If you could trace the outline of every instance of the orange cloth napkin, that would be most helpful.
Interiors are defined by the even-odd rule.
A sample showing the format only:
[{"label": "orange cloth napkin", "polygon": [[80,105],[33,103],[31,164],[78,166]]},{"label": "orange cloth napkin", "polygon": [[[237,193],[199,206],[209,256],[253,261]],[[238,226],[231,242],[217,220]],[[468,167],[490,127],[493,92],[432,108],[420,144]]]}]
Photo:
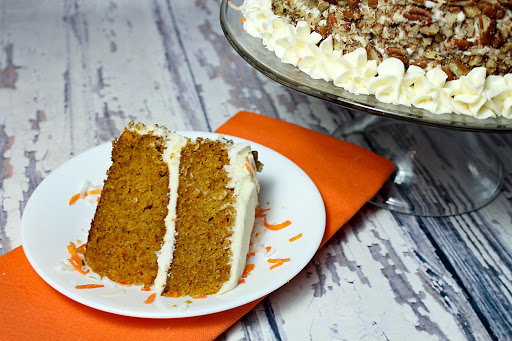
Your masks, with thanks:
[{"label": "orange cloth napkin", "polygon": [[[45,283],[30,266],[21,247],[0,257],[0,322],[5,327],[0,329],[0,339],[13,340],[51,340],[64,339],[157,340],[167,339],[188,340],[213,340],[259,303],[262,299],[234,309],[205,316],[179,319],[147,319],[119,316],[90,308],[65,297]],[[374,195],[393,171],[394,165],[388,160],[354,145],[283,121],[248,112],[240,112],[219,128],[216,132],[248,139],[269,147],[291,159],[309,175],[318,187],[325,202],[327,217],[326,229],[322,245]]]}]

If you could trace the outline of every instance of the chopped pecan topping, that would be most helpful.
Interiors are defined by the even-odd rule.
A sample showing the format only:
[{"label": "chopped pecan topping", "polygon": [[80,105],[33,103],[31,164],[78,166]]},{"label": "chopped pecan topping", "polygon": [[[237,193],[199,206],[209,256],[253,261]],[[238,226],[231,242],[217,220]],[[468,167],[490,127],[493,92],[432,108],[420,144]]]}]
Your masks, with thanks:
[{"label": "chopped pecan topping", "polygon": [[408,59],[402,49],[398,47],[389,47],[385,49],[387,54],[389,58],[393,57],[396,58],[400,60],[405,64],[403,65],[407,65],[408,61]]},{"label": "chopped pecan topping", "polygon": [[418,58],[416,59],[410,60],[409,64],[417,66],[423,69],[427,68],[428,64],[428,60],[425,58]]},{"label": "chopped pecan topping", "polygon": [[453,6],[467,6],[475,4],[478,1],[476,0],[449,0],[447,1],[448,5]]}]

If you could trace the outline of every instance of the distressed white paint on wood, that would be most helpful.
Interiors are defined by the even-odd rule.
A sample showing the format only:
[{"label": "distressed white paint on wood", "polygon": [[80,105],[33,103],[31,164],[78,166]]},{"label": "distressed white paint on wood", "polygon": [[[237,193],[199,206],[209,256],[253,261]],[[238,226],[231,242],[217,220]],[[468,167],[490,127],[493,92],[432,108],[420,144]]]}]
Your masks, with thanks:
[{"label": "distressed white paint on wood", "polygon": [[[0,7],[0,255],[20,245],[20,221],[24,206],[32,191],[52,170],[79,153],[115,137],[131,119],[162,124],[177,130],[214,130],[239,110],[255,111],[325,133],[333,133],[339,125],[348,125],[362,115],[285,88],[255,71],[236,54],[223,36],[219,21],[219,1],[176,1],[172,0],[88,2],[65,0],[43,1],[25,0],[17,2],[2,0]],[[230,340],[375,339],[421,340],[508,339],[512,333],[512,185],[511,135],[485,135],[491,150],[502,156],[506,179],[501,193],[490,205],[474,213],[448,218],[420,218],[392,213],[367,205],[319,251],[312,261],[297,277],[268,297],[218,339]]]}]

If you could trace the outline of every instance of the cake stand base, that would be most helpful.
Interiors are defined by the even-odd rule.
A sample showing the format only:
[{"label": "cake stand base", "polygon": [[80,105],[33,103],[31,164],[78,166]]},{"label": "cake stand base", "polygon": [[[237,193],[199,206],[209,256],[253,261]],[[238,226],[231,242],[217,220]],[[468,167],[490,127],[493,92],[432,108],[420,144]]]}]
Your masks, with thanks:
[{"label": "cake stand base", "polygon": [[474,211],[491,202],[498,194],[503,181],[503,172],[501,163],[492,151],[487,149],[480,133],[430,127],[377,117],[370,115],[364,115],[350,126],[338,128],[333,135],[372,151],[391,160],[396,166],[395,172],[370,202],[378,206],[392,211],[420,216],[450,216]]}]

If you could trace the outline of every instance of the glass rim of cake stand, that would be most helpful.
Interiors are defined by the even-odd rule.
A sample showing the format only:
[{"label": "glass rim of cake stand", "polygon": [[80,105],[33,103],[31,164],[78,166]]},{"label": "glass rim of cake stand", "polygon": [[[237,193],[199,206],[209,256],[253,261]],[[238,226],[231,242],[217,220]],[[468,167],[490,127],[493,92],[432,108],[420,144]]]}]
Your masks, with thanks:
[{"label": "glass rim of cake stand", "polygon": [[251,36],[243,29],[242,12],[236,8],[244,2],[241,0],[223,0],[220,9],[220,20],[222,29],[227,39],[237,53],[248,63],[257,70],[273,80],[294,90],[338,105],[364,113],[435,127],[477,132],[512,133],[512,120],[502,117],[479,119],[468,115],[450,114],[434,114],[424,109],[380,102],[372,95],[356,95],[336,86],[331,82],[314,79],[294,66],[280,61],[274,52],[267,50],[260,39]]}]

